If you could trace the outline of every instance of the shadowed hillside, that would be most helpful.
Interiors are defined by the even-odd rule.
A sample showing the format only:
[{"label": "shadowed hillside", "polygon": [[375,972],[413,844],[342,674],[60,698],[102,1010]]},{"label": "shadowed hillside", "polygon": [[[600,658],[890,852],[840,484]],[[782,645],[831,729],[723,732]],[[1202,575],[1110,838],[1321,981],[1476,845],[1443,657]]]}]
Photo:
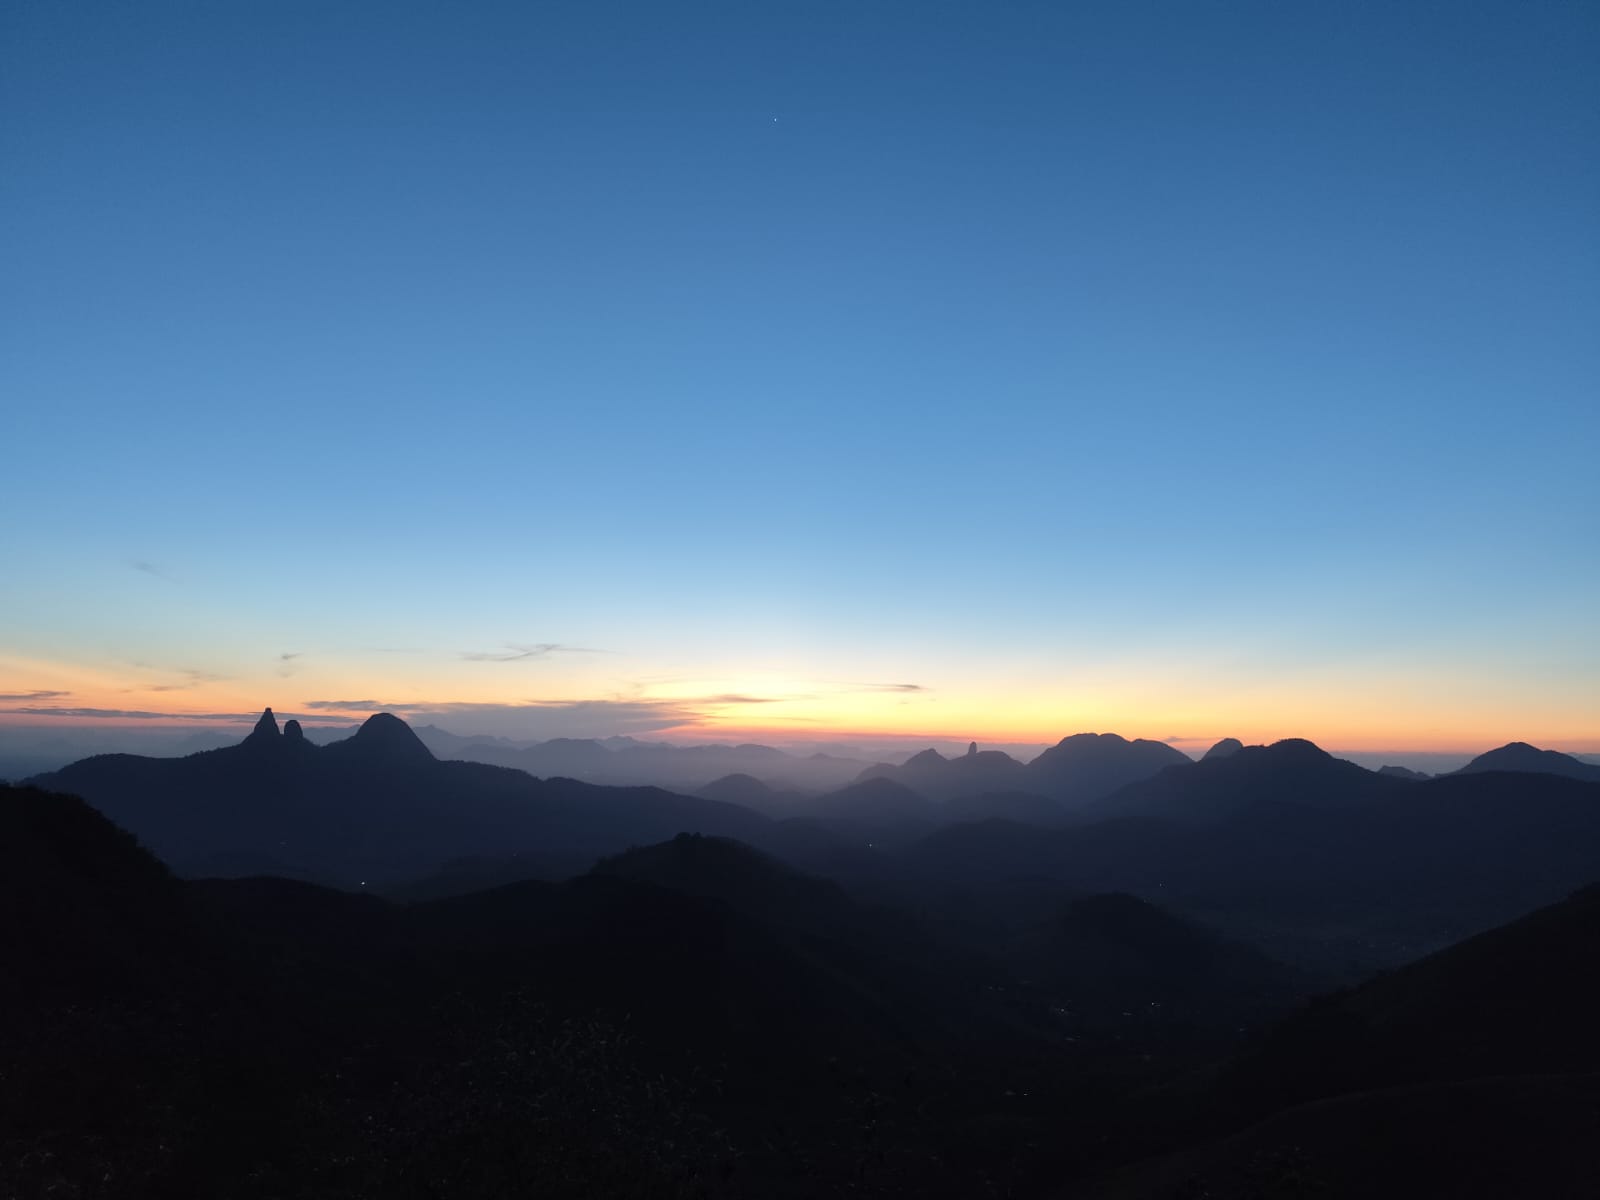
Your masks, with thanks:
[{"label": "shadowed hillside", "polygon": [[1280,1198],[1314,1195],[1401,1197],[1418,1195],[1579,1197],[1591,1194],[1597,1176],[1593,1150],[1600,1122],[1600,1035],[1593,1015],[1600,1000],[1600,888],[1592,888],[1354,990],[1314,1001],[1235,1062],[1205,1095],[1189,1095],[1180,1106],[1190,1126],[1243,1126],[1242,1131],[1133,1167],[1069,1194],[1130,1200],[1185,1195]]}]

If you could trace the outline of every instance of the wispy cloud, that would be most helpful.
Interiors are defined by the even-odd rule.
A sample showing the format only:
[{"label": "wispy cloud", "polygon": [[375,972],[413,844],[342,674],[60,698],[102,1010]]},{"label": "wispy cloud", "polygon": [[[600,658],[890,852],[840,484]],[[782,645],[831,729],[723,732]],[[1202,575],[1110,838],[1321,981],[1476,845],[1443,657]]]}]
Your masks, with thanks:
[{"label": "wispy cloud", "polygon": [[477,662],[512,662],[542,659],[556,654],[575,653],[582,654],[603,653],[597,649],[556,643],[544,643],[528,644],[507,642],[500,651],[474,652],[462,652],[459,656],[462,660]]},{"label": "wispy cloud", "polygon": [[25,693],[0,693],[0,703],[10,703],[33,704],[42,703],[46,701],[62,699],[72,695],[67,691],[59,691],[39,690]]},{"label": "wispy cloud", "polygon": [[149,575],[169,583],[178,583],[179,579],[169,568],[142,558],[130,558],[126,564],[132,570]]},{"label": "wispy cloud", "polygon": [[304,656],[301,652],[291,652],[287,653],[280,653],[277,657],[278,666],[276,672],[280,678],[288,678],[294,675],[298,668],[296,662]]},{"label": "wispy cloud", "polygon": [[786,698],[753,696],[734,693],[725,693],[690,700],[686,703],[717,706],[734,705],[758,705],[782,702]]},{"label": "wispy cloud", "polygon": [[259,713],[214,713],[160,712],[155,711],[36,705],[23,705],[0,709],[0,713],[19,715],[48,716],[84,719],[137,719],[242,722],[255,720]]},{"label": "wispy cloud", "polygon": [[206,684],[226,681],[231,677],[221,674],[193,669],[184,669],[177,673],[183,677],[180,681],[157,684],[143,685],[123,689],[124,692],[142,692],[165,693],[188,690]]}]

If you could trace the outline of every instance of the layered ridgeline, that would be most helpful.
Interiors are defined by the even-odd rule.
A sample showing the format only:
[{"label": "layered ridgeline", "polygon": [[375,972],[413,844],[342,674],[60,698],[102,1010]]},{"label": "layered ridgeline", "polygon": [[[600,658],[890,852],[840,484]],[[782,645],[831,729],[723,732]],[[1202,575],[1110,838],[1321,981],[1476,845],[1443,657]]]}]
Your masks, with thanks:
[{"label": "layered ridgeline", "polygon": [[1082,822],[1061,830],[1002,820],[935,830],[899,855],[900,869],[922,889],[948,892],[953,913],[981,898],[1019,887],[1128,892],[1222,927],[1291,960],[1335,970],[1393,966],[1554,900],[1591,881],[1600,869],[1600,785],[1546,773],[1482,772],[1415,782],[1371,772],[1327,754],[1308,742],[1291,740],[1166,769],[1088,806]]},{"label": "layered ridgeline", "polygon": [[898,766],[879,764],[865,770],[860,779],[887,778],[937,802],[989,795],[1001,796],[1023,794],[1044,798],[1063,817],[1130,784],[1151,777],[1168,767],[1188,764],[1192,760],[1168,744],[1141,739],[1130,741],[1115,734],[1084,733],[1067,737],[1026,764],[998,751],[980,751],[974,742],[966,755],[949,758],[930,748]]},{"label": "layered ridgeline", "polygon": [[9,971],[0,974],[0,1181],[8,1194],[509,1196],[513,1195],[747,1196],[841,1194],[970,1196],[1032,1190],[1057,1172],[1055,1131],[1070,1126],[1069,1153],[1093,1156],[1107,1140],[1106,1078],[1145,1083],[1195,1066],[1293,1002],[1298,990],[1284,968],[1124,896],[1040,911],[1042,939],[974,954],[904,913],[867,903],[734,840],[688,835],[605,858],[593,871],[559,883],[532,881],[410,906],[276,878],[181,880],[76,797],[0,787],[0,945]]},{"label": "layered ridgeline", "polygon": [[269,708],[250,735],[237,745],[172,759],[110,754],[86,759],[34,780],[41,786],[81,796],[140,840],[180,874],[280,874],[350,885],[375,884],[417,877],[454,858],[527,852],[533,859],[527,874],[568,874],[586,868],[598,856],[689,831],[758,839],[767,819],[742,807],[653,788],[611,788],[558,778],[540,780],[518,770],[462,761],[438,761],[402,719],[377,713],[347,739],[320,747],[307,740],[295,720],[281,730]]},{"label": "layered ridgeline", "polygon": [[1548,772],[1577,762],[1512,745],[1477,761],[1502,766],[1510,759],[1536,771],[1474,770],[1421,782],[1365,770],[1297,739],[1260,747],[1221,743],[1196,763],[1163,744],[1089,734],[1067,738],[1029,764],[977,750],[953,759],[929,752],[820,796],[780,791],[753,776],[725,778],[692,797],[656,788],[610,788],[463,761],[439,761],[398,717],[377,714],[345,741],[313,746],[292,720],[280,731],[269,710],[243,743],[174,760],[111,755],[85,759],[39,781],[83,796],[185,875],[275,874],[435,897],[525,878],[562,878],[587,869],[597,858],[688,832],[738,838],[804,869],[904,900],[965,928],[979,945],[1031,898],[1120,891],[1211,923],[1311,969],[1351,971],[1404,962],[1587,884],[1600,857],[1600,785]]},{"label": "layered ridgeline", "polygon": [[458,759],[514,768],[541,777],[564,777],[611,786],[654,786],[692,792],[728,774],[753,775],[781,791],[815,793],[835,789],[853,780],[866,764],[862,761],[825,754],[798,755],[773,747],[755,744],[706,744],[678,745],[640,741],[626,736],[600,739],[560,738],[524,744],[497,738],[459,736],[433,726],[418,727],[417,734],[440,758]]},{"label": "layered ridgeline", "polygon": [[1306,988],[1297,972],[1131,896],[1102,895],[1034,905],[1031,926],[977,954],[943,940],[943,927],[869,904],[732,840],[688,835],[614,856],[567,883],[530,882],[411,907],[278,879],[180,881],[81,800],[28,788],[0,788],[0,1077],[0,1180],[10,1194],[499,1196],[509,1194],[677,1196],[1046,1194],[1090,1197],[1589,1194],[1600,1047],[1592,1015],[1600,997],[1600,894],[1591,891],[1276,1021]]}]

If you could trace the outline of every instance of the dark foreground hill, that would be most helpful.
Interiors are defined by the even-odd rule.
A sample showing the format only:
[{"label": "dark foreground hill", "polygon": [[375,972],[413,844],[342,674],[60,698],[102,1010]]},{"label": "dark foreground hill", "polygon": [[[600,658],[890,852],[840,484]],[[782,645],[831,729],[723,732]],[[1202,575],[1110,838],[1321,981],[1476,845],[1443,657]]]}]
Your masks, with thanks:
[{"label": "dark foreground hill", "polygon": [[[1205,939],[1144,910],[1123,920],[1124,900],[1068,913],[1049,979],[1005,947],[977,954],[908,916],[869,905],[734,841],[688,836],[625,853],[566,883],[528,882],[411,907],[280,878],[180,880],[80,800],[30,789],[1,790],[0,940],[8,967],[0,984],[0,1182],[6,1195],[320,1196],[679,1195],[999,1195],[1035,1186],[1066,1161],[1093,1161],[1125,1088],[1195,1061],[1196,1044],[1165,1042],[1146,1011],[1134,1039],[1117,1021],[1065,1023],[1049,1011],[1091,979],[1107,1015],[1205,961]],[[1238,1023],[1254,1001],[1241,990],[1239,1008],[1218,1018]]]},{"label": "dark foreground hill", "polygon": [[[528,882],[409,907],[284,879],[180,880],[82,801],[30,788],[0,790],[0,1131],[0,1187],[5,1195],[322,1196],[652,1196],[967,1195],[1244,1196],[1457,1194],[1579,1195],[1590,1162],[1577,1151],[1595,1122],[1600,892],[1593,891],[1307,1009],[1266,1033],[1307,986],[1295,971],[1128,895],[1052,899],[1048,889],[1017,888],[1005,936],[964,940],[948,921],[882,909],[733,840],[687,835],[622,853],[566,883]],[[1409,796],[1435,787],[1465,826],[1478,826],[1471,800],[1498,795],[1493,774],[1405,787]],[[1590,798],[1589,785],[1545,777],[1538,788]]]},{"label": "dark foreground hill", "polygon": [[1074,1195],[1140,1200],[1180,1196],[1283,1198],[1309,1196],[1591,1197],[1600,1175],[1594,1151],[1600,1132],[1600,1028],[1593,1017],[1600,1003],[1600,888],[1593,888],[1365,985],[1309,1005],[1227,1069],[1207,1092],[1188,1091],[1173,1106],[1190,1123],[1238,1129],[1070,1192]]},{"label": "dark foreground hill", "polygon": [[[922,1073],[921,1105],[942,1095],[940,1055],[921,1044],[919,1002],[844,956],[721,902],[607,872],[558,884],[528,883],[410,909],[284,879],[178,881],[123,833],[74,798],[9,787],[0,792],[5,854],[0,939],[7,959],[0,994],[0,1187],[4,1195],[325,1196],[675,1195],[755,1194],[793,1174],[800,1154],[818,1178],[854,1176],[871,1148],[860,1135],[873,1090]],[[933,1131],[907,1128],[898,1144],[913,1173],[935,1176]]]}]

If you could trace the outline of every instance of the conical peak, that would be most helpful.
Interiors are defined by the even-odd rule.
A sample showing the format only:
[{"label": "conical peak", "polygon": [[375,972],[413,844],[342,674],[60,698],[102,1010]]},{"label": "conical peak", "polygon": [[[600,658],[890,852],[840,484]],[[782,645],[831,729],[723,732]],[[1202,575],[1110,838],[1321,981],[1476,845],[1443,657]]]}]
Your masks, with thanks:
[{"label": "conical peak", "polygon": [[1243,744],[1238,738],[1227,737],[1218,741],[1206,752],[1201,761],[1210,761],[1229,757],[1243,749]]},{"label": "conical peak", "polygon": [[355,745],[376,753],[391,761],[414,760],[433,760],[433,755],[406,722],[397,716],[386,712],[374,714],[366,720],[351,740]]},{"label": "conical peak", "polygon": [[252,732],[247,740],[262,739],[274,739],[280,736],[280,731],[275,717],[271,708],[267,707],[256,723]]}]

